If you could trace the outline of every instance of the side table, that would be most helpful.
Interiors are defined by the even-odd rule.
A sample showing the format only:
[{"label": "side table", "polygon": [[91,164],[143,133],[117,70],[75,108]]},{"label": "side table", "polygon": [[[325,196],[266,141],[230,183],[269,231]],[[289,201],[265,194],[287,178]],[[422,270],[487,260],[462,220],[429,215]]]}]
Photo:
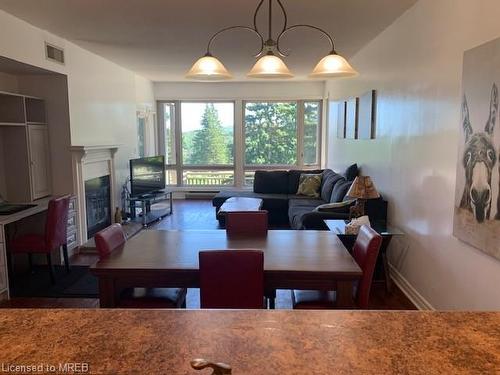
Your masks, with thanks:
[{"label": "side table", "polygon": [[[142,217],[141,221],[143,226],[145,227],[152,222],[162,218],[173,213],[173,189],[165,189],[160,191],[152,193],[128,198],[129,207],[131,220],[135,220],[137,216],[136,209],[140,208]],[[155,203],[161,202],[163,201],[168,201],[169,210],[159,210],[159,212],[155,213],[151,210],[151,206]]]},{"label": "side table", "polygon": [[[390,293],[392,290],[392,281],[390,277],[390,271],[387,256],[387,249],[391,241],[393,236],[404,235],[404,232],[395,227],[388,225],[383,222],[376,221],[370,224],[374,230],[382,236],[382,242],[380,250],[381,260],[381,266],[383,275],[383,279],[385,283],[386,291]],[[336,234],[349,251],[351,251],[355,241],[356,235],[345,234],[345,228],[349,221],[347,220],[324,220],[325,223],[330,230]]]}]

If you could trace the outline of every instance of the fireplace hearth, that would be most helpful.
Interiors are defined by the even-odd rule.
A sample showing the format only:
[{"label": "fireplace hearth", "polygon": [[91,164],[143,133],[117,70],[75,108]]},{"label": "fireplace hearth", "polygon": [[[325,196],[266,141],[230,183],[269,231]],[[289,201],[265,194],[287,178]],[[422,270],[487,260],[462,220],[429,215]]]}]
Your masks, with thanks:
[{"label": "fireplace hearth", "polygon": [[111,199],[110,176],[106,175],[85,181],[85,197],[86,211],[87,233],[87,237],[90,238],[94,236],[99,231],[111,225]]}]

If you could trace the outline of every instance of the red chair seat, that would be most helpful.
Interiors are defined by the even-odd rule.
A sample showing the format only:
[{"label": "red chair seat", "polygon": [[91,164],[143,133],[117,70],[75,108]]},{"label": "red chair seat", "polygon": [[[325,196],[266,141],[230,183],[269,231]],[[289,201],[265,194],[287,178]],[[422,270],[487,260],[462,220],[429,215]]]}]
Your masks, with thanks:
[{"label": "red chair seat", "polygon": [[324,309],[331,309],[335,307],[336,295],[337,294],[333,291],[301,290],[292,290],[292,304],[294,309],[311,309],[315,310]]},{"label": "red chair seat", "polygon": [[121,293],[119,307],[124,308],[180,308],[185,306],[185,302],[187,290],[184,288],[130,288]]},{"label": "red chair seat", "polygon": [[41,234],[27,234],[18,237],[12,240],[9,245],[9,251],[16,253],[47,253],[46,240],[45,235]]}]

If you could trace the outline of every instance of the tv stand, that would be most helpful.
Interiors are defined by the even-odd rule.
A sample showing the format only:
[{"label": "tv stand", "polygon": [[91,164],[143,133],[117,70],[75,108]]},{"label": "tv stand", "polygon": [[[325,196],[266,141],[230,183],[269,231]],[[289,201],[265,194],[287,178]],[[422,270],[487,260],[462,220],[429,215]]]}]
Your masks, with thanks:
[{"label": "tv stand", "polygon": [[[161,190],[137,196],[132,196],[128,198],[129,203],[130,217],[132,221],[139,222],[145,227],[154,222],[160,220],[164,217],[173,214],[173,190],[168,189]],[[168,207],[151,210],[151,206],[157,203],[165,202],[168,201]],[[137,212],[138,208],[140,210],[139,215]]]}]

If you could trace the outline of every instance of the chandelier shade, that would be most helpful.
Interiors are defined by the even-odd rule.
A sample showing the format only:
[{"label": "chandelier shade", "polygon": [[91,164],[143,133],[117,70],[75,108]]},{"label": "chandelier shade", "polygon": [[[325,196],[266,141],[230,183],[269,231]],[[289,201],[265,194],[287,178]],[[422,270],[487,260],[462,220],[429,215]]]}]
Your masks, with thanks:
[{"label": "chandelier shade", "polygon": [[271,53],[265,55],[258,60],[250,71],[247,76],[252,78],[275,79],[283,78],[284,79],[293,77],[293,75],[283,61],[283,60]]},{"label": "chandelier shade", "polygon": [[205,80],[216,81],[227,80],[232,78],[232,76],[221,62],[216,58],[210,55],[205,55],[196,61],[186,75],[186,78],[196,80]]},{"label": "chandelier shade", "polygon": [[329,54],[320,60],[313,70],[313,71],[310,75],[311,78],[329,78],[352,77],[357,76],[358,74],[347,61],[345,58],[337,54]]},{"label": "chandelier shade", "polygon": [[[316,26],[305,24],[288,25],[288,16],[281,0],[267,0],[268,18],[267,36],[265,37],[257,25],[258,16],[266,0],[260,0],[253,16],[253,26],[247,26],[239,25],[226,27],[216,32],[209,40],[205,56],[197,60],[185,77],[188,79],[214,81],[227,80],[233,78],[220,60],[212,56],[211,51],[212,44],[219,35],[225,32],[237,29],[249,31],[256,35],[260,41],[260,51],[254,57],[258,59],[247,76],[251,78],[287,79],[294,77],[282,59],[288,56],[280,47],[280,41],[288,32],[301,28],[312,29],[322,34],[328,41],[330,45],[330,53],[318,62],[309,77],[314,78],[323,78],[352,77],[358,74],[346,60],[336,52],[333,39],[325,30]],[[273,11],[277,7],[283,15],[283,23],[280,30],[273,33]]]}]

